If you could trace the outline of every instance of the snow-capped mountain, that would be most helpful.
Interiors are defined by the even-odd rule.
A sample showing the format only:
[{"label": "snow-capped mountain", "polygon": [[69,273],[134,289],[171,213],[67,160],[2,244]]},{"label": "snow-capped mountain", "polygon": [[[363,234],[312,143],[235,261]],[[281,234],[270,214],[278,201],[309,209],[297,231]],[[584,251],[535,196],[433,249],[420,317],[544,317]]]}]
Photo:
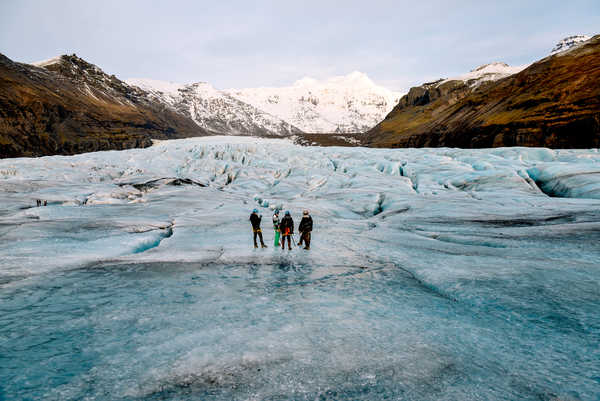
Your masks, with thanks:
[{"label": "snow-capped mountain", "polygon": [[137,88],[131,87],[114,76],[106,74],[101,68],[82,59],[74,55],[63,55],[30,64],[34,66],[57,73],[56,79],[64,81],[68,80],[76,83],[75,88],[82,95],[89,96],[97,100],[110,101],[115,103],[132,105],[134,100],[138,99],[143,102],[148,102],[145,98],[145,93]]},{"label": "snow-capped mountain", "polygon": [[[597,122],[597,116],[600,109],[598,82],[600,78],[600,34],[558,54],[541,59],[519,72],[498,80],[483,82],[474,88],[468,79],[438,81],[411,88],[409,92],[386,118],[365,136],[362,143],[372,146],[393,147],[483,147],[526,146],[561,148],[596,148],[600,142],[600,133]],[[466,77],[472,77],[492,68],[491,78],[495,79],[505,74],[496,74],[498,66],[501,70],[509,67],[501,65],[478,68]]]},{"label": "snow-capped mountain", "polygon": [[528,65],[514,66],[509,66],[508,64],[501,62],[494,62],[492,63],[486,64],[476,68],[465,74],[440,81],[440,83],[452,81],[463,81],[472,87],[477,87],[482,83],[488,81],[495,81],[501,79],[519,72],[526,68]]},{"label": "snow-capped mountain", "polygon": [[302,133],[299,129],[279,118],[237,99],[222,91],[216,89],[207,83],[201,82],[190,84],[182,84],[146,79],[128,79],[126,83],[140,88],[148,92],[153,100],[158,101],[191,118],[197,125],[206,130],[217,134],[234,135],[287,136]]},{"label": "snow-capped mountain", "polygon": [[552,55],[566,51],[581,43],[587,41],[592,37],[585,35],[574,35],[565,38],[558,42],[552,50],[550,54]]},{"label": "snow-capped mountain", "polygon": [[377,85],[362,72],[353,72],[345,76],[339,76],[320,81],[312,78],[304,78],[287,87],[272,87],[237,89],[231,89],[226,91],[229,95],[278,117],[306,132],[312,133],[357,132],[363,132],[373,127],[385,117],[397,103],[402,94]]}]

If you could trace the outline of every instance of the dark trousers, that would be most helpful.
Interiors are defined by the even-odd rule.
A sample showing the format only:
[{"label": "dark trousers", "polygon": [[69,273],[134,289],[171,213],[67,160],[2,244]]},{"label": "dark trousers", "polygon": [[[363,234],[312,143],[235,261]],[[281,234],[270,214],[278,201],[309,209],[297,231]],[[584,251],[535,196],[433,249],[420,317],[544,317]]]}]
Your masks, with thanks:
[{"label": "dark trousers", "polygon": [[291,249],[291,235],[289,234],[283,236],[281,241],[282,249],[285,249],[285,243],[287,237],[288,246],[288,249]]},{"label": "dark trousers", "polygon": [[311,237],[311,233],[310,231],[306,231],[301,234],[299,244],[300,246],[304,241],[306,249],[307,248],[310,248]]},{"label": "dark trousers", "polygon": [[263,246],[265,245],[263,239],[262,232],[259,228],[258,230],[253,230],[254,234],[253,241],[254,239],[254,246],[257,247],[258,247],[257,242],[257,236],[259,237],[261,245]]}]

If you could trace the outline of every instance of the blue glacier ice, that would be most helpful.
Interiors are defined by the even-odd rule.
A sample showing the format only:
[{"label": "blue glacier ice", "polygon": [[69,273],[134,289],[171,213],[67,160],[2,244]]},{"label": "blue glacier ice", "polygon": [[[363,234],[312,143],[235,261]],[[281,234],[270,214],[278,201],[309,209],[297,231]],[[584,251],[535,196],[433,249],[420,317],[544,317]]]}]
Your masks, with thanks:
[{"label": "blue glacier ice", "polygon": [[[529,148],[461,149],[385,149],[300,147],[284,140],[225,137],[164,141],[149,148],[78,155],[0,160],[0,400],[380,400],[600,400],[600,153],[596,150],[556,150]],[[262,213],[265,241],[272,245],[271,215],[273,208],[289,209],[298,225],[301,209],[309,208],[315,222],[312,250],[254,249],[248,217],[254,207]],[[47,200],[47,206],[36,207],[36,199]]]}]

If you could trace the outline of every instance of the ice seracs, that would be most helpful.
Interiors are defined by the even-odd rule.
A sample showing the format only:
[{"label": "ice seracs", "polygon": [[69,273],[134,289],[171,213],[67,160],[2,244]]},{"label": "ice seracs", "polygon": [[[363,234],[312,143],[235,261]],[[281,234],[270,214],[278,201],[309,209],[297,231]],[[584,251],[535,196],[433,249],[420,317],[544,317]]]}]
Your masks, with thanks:
[{"label": "ice seracs", "polygon": [[362,132],[371,128],[384,118],[398,102],[402,94],[377,85],[365,74],[361,72],[355,71],[345,76],[337,76],[323,80],[306,77],[299,80],[287,87],[269,87],[238,89],[230,89],[226,92],[234,97],[280,118],[308,133]]}]

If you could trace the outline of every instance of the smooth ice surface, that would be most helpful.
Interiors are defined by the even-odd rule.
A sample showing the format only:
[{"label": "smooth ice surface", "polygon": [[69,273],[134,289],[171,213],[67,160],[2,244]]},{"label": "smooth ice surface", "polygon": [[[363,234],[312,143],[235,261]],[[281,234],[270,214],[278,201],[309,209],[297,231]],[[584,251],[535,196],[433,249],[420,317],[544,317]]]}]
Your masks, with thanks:
[{"label": "smooth ice surface", "polygon": [[[382,150],[358,148],[306,148],[286,141],[228,137],[213,137],[161,142],[151,148],[80,155],[0,160],[0,399],[151,400],[409,399],[414,400],[596,400],[600,398],[600,158],[598,150],[560,150],[513,148],[481,150],[437,149]],[[310,208],[315,224],[311,251],[272,248],[271,208],[290,209],[297,226],[302,208]],[[267,250],[254,250],[248,217],[253,207],[261,210]],[[36,199],[47,200],[49,206],[35,207]]]}]

